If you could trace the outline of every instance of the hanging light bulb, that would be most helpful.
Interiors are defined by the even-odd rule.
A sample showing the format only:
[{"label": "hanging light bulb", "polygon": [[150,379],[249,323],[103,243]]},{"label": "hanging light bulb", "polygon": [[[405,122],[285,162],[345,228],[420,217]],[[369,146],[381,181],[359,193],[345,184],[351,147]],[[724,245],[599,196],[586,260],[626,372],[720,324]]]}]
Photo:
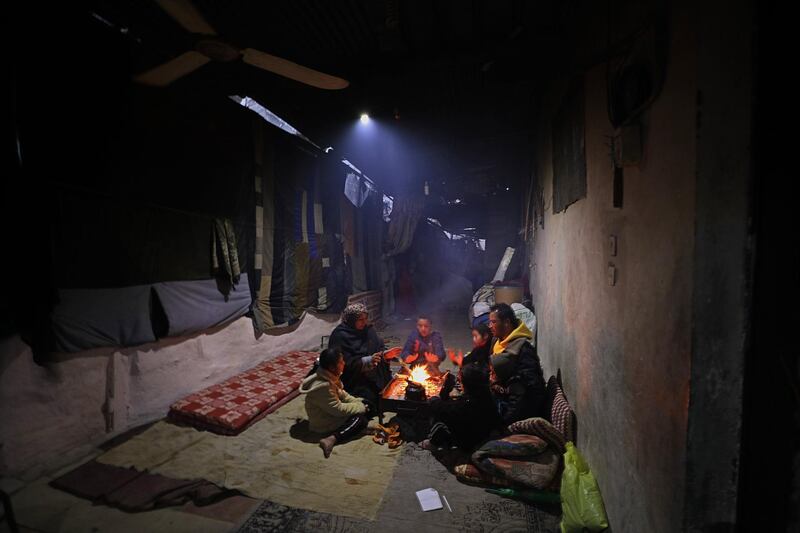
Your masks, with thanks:
[{"label": "hanging light bulb", "polygon": [[424,194],[425,196],[429,196],[430,188],[429,190],[429,185],[428,181],[425,181],[424,186]]}]

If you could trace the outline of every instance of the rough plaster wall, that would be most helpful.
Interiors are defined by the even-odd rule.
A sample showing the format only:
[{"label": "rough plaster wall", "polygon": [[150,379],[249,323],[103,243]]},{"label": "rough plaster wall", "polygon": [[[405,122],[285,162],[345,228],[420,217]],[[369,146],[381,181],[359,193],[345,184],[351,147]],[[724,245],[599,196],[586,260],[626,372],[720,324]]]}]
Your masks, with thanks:
[{"label": "rough plaster wall", "polygon": [[[545,209],[544,229],[536,228],[532,258],[531,287],[539,321],[539,351],[547,374],[562,368],[565,390],[578,418],[578,446],[586,456],[598,480],[614,531],[674,532],[681,529],[691,336],[692,276],[695,168],[695,78],[694,33],[686,13],[674,14],[669,64],[662,93],[644,117],[644,159],[638,168],[625,169],[623,210],[612,209],[612,170],[606,143],[612,132],[606,113],[605,66],[594,67],[585,75],[586,119],[587,196],[559,214],[552,214],[552,170],[549,120],[561,94],[551,96],[537,149],[538,173],[544,187]],[[608,263],[617,266],[617,285],[608,285]],[[610,256],[609,235],[618,237],[617,257]]]},{"label": "rough plaster wall", "polygon": [[[745,1],[726,2],[719,1],[697,4],[698,26],[704,28],[698,49],[697,168],[697,205],[696,230],[693,350],[691,374],[692,385],[687,449],[686,532],[731,531],[736,530],[745,356],[749,346],[753,250],[751,216],[753,59],[752,39],[757,27],[753,20],[753,3]],[[763,382],[753,386],[761,394]]]},{"label": "rough plaster wall", "polygon": [[16,336],[4,339],[0,345],[0,360],[2,364],[0,371],[0,475],[21,476],[23,470],[49,462],[68,452],[70,448],[88,443],[92,436],[104,435],[105,421],[101,410],[105,399],[105,384],[107,357],[99,356],[72,359],[62,364],[42,367],[35,364],[29,347]]},{"label": "rough plaster wall", "polygon": [[[329,334],[335,325],[331,320],[307,314],[296,330],[279,336],[263,335],[256,340],[250,318],[241,318],[223,327],[189,337],[180,337],[121,351],[94,350],[73,355],[67,360],[43,368],[35,364],[29,348],[17,337],[4,339],[0,347],[0,474],[34,479],[44,470],[56,467],[89,451],[92,447],[130,428],[165,416],[171,403],[189,393],[217,382],[289,350],[319,348],[321,337]],[[114,429],[107,434],[103,412],[107,385],[113,392]]]}]

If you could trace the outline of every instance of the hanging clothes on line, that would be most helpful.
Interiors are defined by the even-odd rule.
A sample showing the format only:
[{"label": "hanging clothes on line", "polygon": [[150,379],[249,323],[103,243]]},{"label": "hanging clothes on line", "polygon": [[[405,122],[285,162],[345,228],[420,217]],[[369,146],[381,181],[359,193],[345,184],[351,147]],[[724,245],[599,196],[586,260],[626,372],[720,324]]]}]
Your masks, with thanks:
[{"label": "hanging clothes on line", "polygon": [[412,197],[404,197],[398,196],[394,202],[391,219],[388,230],[388,240],[390,249],[386,251],[386,256],[392,256],[400,254],[406,251],[412,244],[415,231],[424,211],[424,199]]},{"label": "hanging clothes on line", "polygon": [[212,237],[212,248],[211,252],[212,260],[212,272],[214,276],[225,278],[230,281],[231,285],[235,285],[239,282],[241,271],[238,256],[235,231],[231,220],[226,218],[217,218],[213,220]]},{"label": "hanging clothes on line", "polygon": [[371,188],[365,179],[353,172],[349,172],[346,176],[344,192],[345,196],[357,207],[361,207],[369,195]]}]

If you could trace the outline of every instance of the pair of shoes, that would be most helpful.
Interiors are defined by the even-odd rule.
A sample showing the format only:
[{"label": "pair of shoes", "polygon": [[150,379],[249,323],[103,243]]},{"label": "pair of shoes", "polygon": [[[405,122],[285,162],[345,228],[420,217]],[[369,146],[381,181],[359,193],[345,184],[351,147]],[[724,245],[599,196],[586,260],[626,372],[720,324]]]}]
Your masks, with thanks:
[{"label": "pair of shoes", "polygon": [[379,424],[373,436],[373,441],[378,444],[382,445],[388,443],[390,449],[396,448],[402,444],[399,427],[396,423],[389,426],[384,426]]},{"label": "pair of shoes", "polygon": [[379,424],[375,430],[373,436],[373,441],[378,444],[381,445],[385,444],[388,439],[386,428],[382,425]]},{"label": "pair of shoes", "polygon": [[398,431],[397,433],[389,436],[388,441],[388,445],[389,449],[394,449],[402,445],[403,441]]}]

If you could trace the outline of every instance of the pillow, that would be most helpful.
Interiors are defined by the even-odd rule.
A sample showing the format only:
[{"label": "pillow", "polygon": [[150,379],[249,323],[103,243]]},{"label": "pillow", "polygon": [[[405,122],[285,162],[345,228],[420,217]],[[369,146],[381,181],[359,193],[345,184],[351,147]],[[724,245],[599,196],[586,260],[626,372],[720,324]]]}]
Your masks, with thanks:
[{"label": "pillow", "polygon": [[546,388],[546,392],[544,410],[544,416],[548,418],[548,421],[552,423],[551,413],[556,391],[560,386],[558,382],[557,378],[554,374],[548,380]]},{"label": "pillow", "polygon": [[467,463],[455,466],[454,471],[457,479],[462,482],[487,486],[509,487],[511,484],[507,479],[490,475],[483,472],[471,464]]},{"label": "pillow", "polygon": [[508,436],[495,440],[491,440],[483,444],[472,456],[473,462],[478,462],[483,456],[511,457],[522,458],[535,456],[539,454],[547,448],[547,442],[537,436],[529,434],[518,434]]},{"label": "pillow", "polygon": [[557,430],[552,424],[543,418],[535,417],[515,422],[508,426],[508,431],[513,434],[525,434],[538,436],[560,453],[565,453],[565,439],[562,433]]},{"label": "pillow", "polygon": [[485,456],[478,459],[473,454],[473,460],[478,468],[485,475],[506,480],[512,484],[516,484],[541,490],[546,490],[552,486],[555,478],[558,474],[561,462],[562,455],[550,449],[548,449],[531,459],[522,460],[505,457],[497,457]]},{"label": "pillow", "polygon": [[59,300],[52,313],[52,324],[56,351],[75,352],[105,346],[127,347],[156,341],[150,317],[151,288],[148,284],[128,287],[97,289],[62,289],[58,290]]},{"label": "pillow", "polygon": [[551,420],[553,427],[561,433],[567,442],[574,441],[573,418],[573,412],[562,390],[558,387],[555,394],[551,413]]}]

